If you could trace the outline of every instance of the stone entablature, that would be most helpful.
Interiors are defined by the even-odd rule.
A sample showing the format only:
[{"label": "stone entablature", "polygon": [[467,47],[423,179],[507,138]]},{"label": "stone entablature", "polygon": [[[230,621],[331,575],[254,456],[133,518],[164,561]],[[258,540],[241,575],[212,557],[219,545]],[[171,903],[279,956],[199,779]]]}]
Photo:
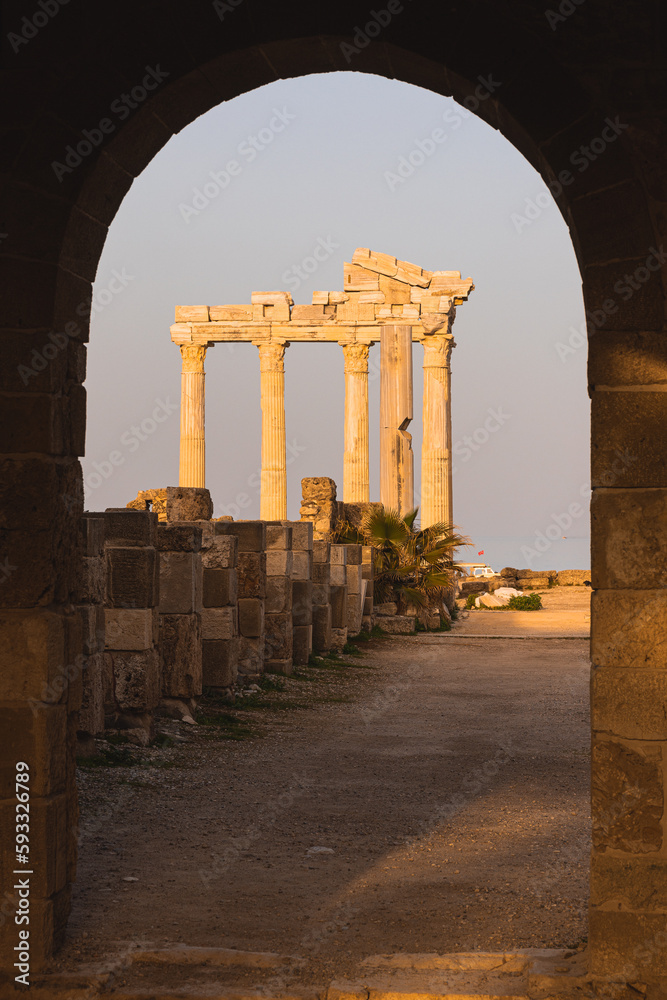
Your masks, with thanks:
[{"label": "stone entablature", "polygon": [[288,291],[258,291],[251,293],[251,304],[210,306],[202,305],[177,306],[171,332],[171,340],[179,345],[194,344],[204,345],[228,341],[320,341],[374,343],[380,339],[380,328],[389,324],[411,326],[413,341],[419,341],[435,333],[450,333],[457,306],[467,299],[474,287],[472,278],[463,279],[458,271],[427,271],[418,266],[366,248],[357,248],[350,263],[344,263],[344,291],[314,291],[311,304],[295,304]]}]

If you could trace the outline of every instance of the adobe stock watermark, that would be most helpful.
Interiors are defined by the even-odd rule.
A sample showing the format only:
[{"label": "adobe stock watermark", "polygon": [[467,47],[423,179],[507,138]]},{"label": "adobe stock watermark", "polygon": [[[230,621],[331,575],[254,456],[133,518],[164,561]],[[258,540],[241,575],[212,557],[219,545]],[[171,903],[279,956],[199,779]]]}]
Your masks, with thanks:
[{"label": "adobe stock watermark", "polygon": [[544,11],[545,17],[552,31],[555,31],[559,25],[567,21],[579,8],[586,0],[561,0],[557,10],[549,9]]},{"label": "adobe stock watermark", "polygon": [[24,16],[21,21],[20,32],[8,32],[7,38],[14,52],[18,53],[22,46],[28,44],[38,33],[45,26],[58,14],[62,6],[67,4],[70,0],[38,0],[37,8],[31,16]]},{"label": "adobe stock watermark", "polygon": [[291,291],[295,292],[308,277],[318,270],[320,264],[325,263],[341,245],[334,241],[330,235],[326,240],[319,236],[316,243],[310,254],[305,257],[299,264],[293,264],[283,272],[281,279]]},{"label": "adobe stock watermark", "polygon": [[[404,183],[447,141],[448,136],[446,130],[440,127],[435,127],[426,138],[415,139],[415,145],[411,151],[399,157],[395,170],[386,170],[383,175],[390,191],[394,192],[398,186]],[[481,104],[485,101],[501,86],[501,82],[495,80],[491,73],[486,77],[479,76],[475,91],[460,102],[462,107],[451,108],[443,113],[443,120],[451,132],[455,131],[478,110]]]},{"label": "adobe stock watermark", "polygon": [[[600,308],[586,312],[586,319],[578,328],[570,325],[570,335],[566,343],[559,341],[553,347],[563,364],[570,355],[574,354],[588,343],[588,330],[595,331],[606,324],[608,318],[617,312],[619,307],[616,299],[609,298],[603,301]],[[660,245],[658,249],[651,247],[644,265],[640,265],[630,274],[626,274],[614,284],[613,290],[623,302],[628,302],[650,279],[653,275],[661,271],[662,266],[667,262],[667,254],[664,250],[664,246]]]},{"label": "adobe stock watermark", "polygon": [[273,107],[273,114],[267,125],[254,134],[248,136],[237,145],[236,152],[239,159],[234,158],[227,161],[224,168],[218,171],[209,171],[209,179],[200,187],[193,188],[191,203],[179,203],[178,209],[184,222],[188,224],[203,211],[225,190],[230,186],[233,178],[241,174],[245,166],[253,162],[261,152],[271,145],[277,136],[284,131],[297,116],[290,112],[285,106],[281,109]]},{"label": "adobe stock watermark", "polygon": [[[70,339],[78,339],[83,333],[81,325],[73,320],[69,320],[61,331],[49,331],[47,342],[39,349],[34,348],[30,354],[31,364],[19,364],[16,369],[24,385],[47,368],[48,364],[56,358],[60,351],[66,349]],[[79,303],[75,310],[76,314],[83,318],[90,318],[101,313],[136,277],[128,274],[123,266],[120,271],[116,269],[112,270],[112,277],[103,288],[95,290],[92,296]]]},{"label": "adobe stock watermark", "polygon": [[[168,420],[171,415],[179,410],[179,406],[171,401],[167,396],[167,400],[155,399],[155,406],[151,414],[143,419],[140,423],[131,426],[120,436],[120,443],[126,453],[135,453],[146,440],[156,432],[161,424]],[[108,457],[100,462],[92,461],[93,470],[84,477],[84,483],[87,489],[92,491],[97,489],[114,474],[115,469],[124,464],[127,456],[123,451],[116,449],[109,453]]]},{"label": "adobe stock watermark", "polygon": [[[466,435],[455,443],[452,450],[454,456],[460,459],[462,463],[467,463],[476,452],[487,443],[491,436],[499,431],[511,417],[511,414],[504,413],[502,405],[495,409],[489,408],[485,419],[482,424],[473,431],[471,435]],[[457,466],[453,465],[452,473],[457,472]]]},{"label": "adobe stock watermark", "polygon": [[[521,233],[538,219],[546,209],[554,206],[554,200],[560,197],[564,189],[574,183],[575,175],[569,169],[562,169],[556,179],[547,184],[550,193],[541,192],[533,198],[526,198],[522,212],[511,212],[510,219],[517,233]],[[582,144],[569,155],[569,163],[576,168],[578,173],[584,173],[629,126],[617,116],[613,120],[607,117],[600,135],[590,140],[587,145]]]},{"label": "adobe stock watermark", "polygon": [[212,6],[220,21],[224,21],[224,19],[227,14],[232,13],[245,1],[243,0],[213,0]]},{"label": "adobe stock watermark", "polygon": [[[73,172],[83,161],[88,156],[105,141],[106,137],[114,133],[119,125],[110,117],[104,116],[92,129],[82,129],[82,139],[74,146],[70,144],[65,148],[63,162],[53,160],[50,167],[61,184],[65,175]],[[145,66],[146,72],[141,82],[130,90],[119,95],[110,105],[110,112],[122,122],[128,118],[169,75],[169,72],[161,70],[159,64],[155,67]]]}]

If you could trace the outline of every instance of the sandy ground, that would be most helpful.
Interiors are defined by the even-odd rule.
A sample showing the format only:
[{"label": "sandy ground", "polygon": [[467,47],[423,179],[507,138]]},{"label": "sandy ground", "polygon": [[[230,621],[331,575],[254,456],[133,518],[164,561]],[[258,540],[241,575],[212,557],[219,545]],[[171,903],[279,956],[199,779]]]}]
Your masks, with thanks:
[{"label": "sandy ground", "polygon": [[585,937],[589,841],[588,644],[584,638],[539,638],[540,614],[550,635],[550,616],[585,616],[588,592],[552,595],[572,607],[532,613],[530,639],[478,638],[468,632],[477,615],[510,625],[514,612],[474,612],[450,632],[382,639],[364,644],[364,655],[347,668],[334,660],[303,671],[280,692],[263,695],[256,706],[226,715],[195,728],[167,722],[165,746],[139,754],[133,766],[81,768],[81,852],[68,944],[56,966],[69,969],[88,962],[108,964],[114,954],[142,943],[212,945],[306,956],[302,981],[314,983],[350,973],[362,957],[379,952],[434,952],[580,946]]}]

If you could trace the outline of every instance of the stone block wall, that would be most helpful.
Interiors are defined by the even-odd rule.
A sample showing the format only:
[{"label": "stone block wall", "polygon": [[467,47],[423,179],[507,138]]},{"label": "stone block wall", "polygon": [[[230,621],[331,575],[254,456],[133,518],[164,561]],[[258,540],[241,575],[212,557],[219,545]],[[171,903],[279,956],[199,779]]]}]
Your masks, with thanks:
[{"label": "stone block wall", "polygon": [[262,521],[245,521],[233,522],[225,520],[211,522],[217,538],[235,537],[237,541],[237,602],[238,634],[236,663],[238,674],[247,682],[257,681],[264,670],[266,578],[266,539],[267,523]]},{"label": "stone block wall", "polygon": [[238,565],[238,538],[223,528],[219,530],[220,525],[229,522],[201,521],[197,523],[202,530],[202,599],[201,622],[202,650],[202,685],[231,695],[238,675],[239,644]]},{"label": "stone block wall", "polygon": [[105,693],[105,727],[126,730],[128,738],[146,744],[153,734],[153,713],[158,704],[160,696],[158,632],[159,570],[156,546],[158,518],[156,512],[121,509],[107,509],[104,516],[106,577],[105,636],[105,669],[108,687]]},{"label": "stone block wall", "polygon": [[370,631],[373,625],[374,611],[374,559],[375,549],[371,546],[362,546],[362,561],[361,565],[362,573],[362,578],[366,586],[364,598],[362,620],[362,629],[366,631]]},{"label": "stone block wall", "polygon": [[313,650],[313,582],[312,578],[313,556],[313,524],[307,521],[289,522],[292,530],[292,568],[291,575],[292,597],[292,630],[293,648],[292,659],[294,665],[306,665]]},{"label": "stone block wall", "polygon": [[104,547],[105,531],[103,514],[85,512],[80,523],[83,558],[83,564],[74,597],[81,621],[82,638],[81,703],[78,715],[77,735],[78,749],[85,754],[95,753],[91,741],[104,730],[104,707],[105,689],[110,685],[105,680],[105,613],[106,591],[106,563]]},{"label": "stone block wall", "polygon": [[346,568],[348,597],[348,631],[350,635],[356,635],[361,631],[365,597],[367,585],[363,577],[362,566],[362,545],[346,545],[347,555],[347,564]]},{"label": "stone block wall", "polygon": [[318,653],[328,652],[332,647],[332,611],[330,597],[330,551],[331,547],[330,542],[318,539],[313,541],[312,592],[313,597],[312,616],[313,640],[313,652]]},{"label": "stone block wall", "polygon": [[292,576],[293,554],[293,528],[289,522],[266,522],[266,575],[264,668],[266,672],[291,675],[293,667]]},{"label": "stone block wall", "polygon": [[159,562],[159,647],[162,708],[171,714],[182,715],[184,708],[191,717],[196,707],[196,699],[202,694],[202,646],[201,619],[203,592],[202,528],[194,523],[169,524],[164,522],[157,525],[157,546]]},{"label": "stone block wall", "polygon": [[329,548],[329,601],[331,605],[332,627],[331,638],[333,650],[339,651],[343,649],[347,640],[348,632],[348,592],[346,571],[347,567],[347,546],[340,544],[331,544]]}]

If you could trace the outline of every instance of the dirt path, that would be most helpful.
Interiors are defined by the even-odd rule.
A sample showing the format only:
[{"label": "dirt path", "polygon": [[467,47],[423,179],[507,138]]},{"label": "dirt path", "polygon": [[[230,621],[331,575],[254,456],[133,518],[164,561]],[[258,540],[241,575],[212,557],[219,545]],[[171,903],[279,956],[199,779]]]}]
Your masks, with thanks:
[{"label": "dirt path", "polygon": [[58,965],[63,968],[108,957],[137,943],[212,945],[307,956],[311,982],[347,974],[363,956],[380,952],[440,952],[547,946],[577,946],[586,932],[588,833],[588,648],[585,639],[479,639],[457,631],[371,642],[357,668],[325,663],[290,682],[280,698],[310,707],[289,711],[249,710],[230,724],[190,728],[171,723],[171,734],[185,741],[155,752],[140,766],[82,769],[82,844],[69,943]]}]

